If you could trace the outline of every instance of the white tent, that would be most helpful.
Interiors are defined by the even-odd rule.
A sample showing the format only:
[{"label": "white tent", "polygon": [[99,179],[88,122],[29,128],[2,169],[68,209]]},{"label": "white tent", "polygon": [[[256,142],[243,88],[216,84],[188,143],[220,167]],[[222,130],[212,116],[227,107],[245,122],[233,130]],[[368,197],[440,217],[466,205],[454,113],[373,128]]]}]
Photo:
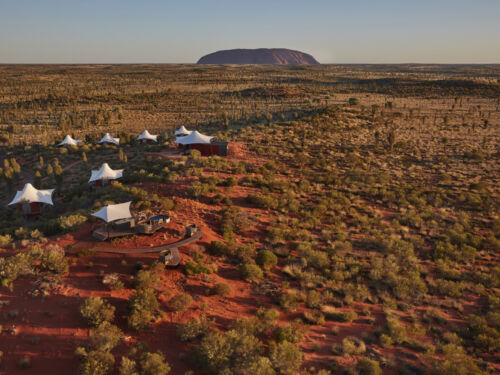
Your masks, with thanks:
[{"label": "white tent", "polygon": [[207,136],[202,134],[197,131],[192,131],[190,134],[184,137],[177,137],[176,139],[176,143],[184,145],[195,144],[210,144],[213,137],[211,136]]},{"label": "white tent", "polygon": [[79,143],[83,141],[81,140],[77,140],[73,139],[70,135],[66,135],[64,139],[61,143],[58,144],[58,146],[67,146],[65,145],[71,146],[75,146]]},{"label": "white tent", "polygon": [[122,177],[123,173],[123,169],[119,170],[115,170],[111,169],[108,163],[103,163],[100,169],[98,170],[92,170],[91,172],[91,176],[89,180],[89,183],[94,181],[103,180],[112,180],[117,179]]},{"label": "white tent", "polygon": [[145,130],[138,136],[137,140],[143,140],[147,141],[150,140],[156,142],[157,142],[157,135],[153,135],[151,134],[146,130]]},{"label": "white tent", "polygon": [[183,126],[182,125],[179,129],[174,132],[174,135],[177,136],[181,137],[182,136],[186,136],[192,133],[193,132],[187,129]]},{"label": "white tent", "polygon": [[11,205],[24,202],[33,203],[37,202],[46,204],[53,205],[52,196],[54,189],[41,190],[37,190],[31,183],[27,183],[22,190],[18,190],[14,198],[8,205]]},{"label": "white tent", "polygon": [[125,203],[109,205],[104,207],[91,215],[99,218],[103,220],[107,223],[121,219],[130,218],[132,217],[130,210],[130,206],[131,202],[127,202]]},{"label": "white tent", "polygon": [[114,138],[108,133],[107,132],[104,136],[98,143],[107,143],[117,145],[119,145],[120,141],[120,138]]}]

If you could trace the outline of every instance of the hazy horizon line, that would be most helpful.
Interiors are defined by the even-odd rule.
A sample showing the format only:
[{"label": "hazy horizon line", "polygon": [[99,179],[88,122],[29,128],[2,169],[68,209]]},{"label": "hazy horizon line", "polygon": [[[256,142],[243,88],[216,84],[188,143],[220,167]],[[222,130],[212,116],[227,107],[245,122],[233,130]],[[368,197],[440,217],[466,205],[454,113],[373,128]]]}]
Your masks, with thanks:
[{"label": "hazy horizon line", "polygon": [[[196,62],[0,62],[0,65],[79,65],[194,65],[221,66],[225,65],[230,66],[317,66],[319,65],[308,64],[200,64]],[[326,63],[318,63],[321,65],[500,65],[500,62],[328,62]]]}]

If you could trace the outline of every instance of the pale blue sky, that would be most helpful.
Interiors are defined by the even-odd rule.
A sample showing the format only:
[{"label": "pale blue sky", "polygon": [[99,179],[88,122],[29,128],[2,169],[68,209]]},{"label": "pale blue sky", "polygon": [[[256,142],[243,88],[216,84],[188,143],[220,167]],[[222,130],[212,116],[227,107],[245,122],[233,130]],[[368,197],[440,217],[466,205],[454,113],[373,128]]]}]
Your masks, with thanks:
[{"label": "pale blue sky", "polygon": [[231,0],[208,1],[196,0],[0,0],[0,63],[194,63],[203,55],[217,50],[235,48],[281,47],[295,49],[310,53],[323,63],[401,63],[405,62],[438,63],[500,63],[500,0],[301,0]]}]

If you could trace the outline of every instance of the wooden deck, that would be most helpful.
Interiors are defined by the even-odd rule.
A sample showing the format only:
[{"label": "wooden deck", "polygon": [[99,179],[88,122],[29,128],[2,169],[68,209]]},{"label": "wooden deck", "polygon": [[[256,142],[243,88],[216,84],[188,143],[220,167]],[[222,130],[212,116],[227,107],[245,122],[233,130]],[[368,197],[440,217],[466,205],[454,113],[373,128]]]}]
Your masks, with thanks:
[{"label": "wooden deck", "polygon": [[202,231],[198,230],[193,236],[184,238],[172,243],[155,247],[123,250],[125,249],[101,248],[91,249],[96,252],[112,253],[121,254],[131,254],[154,253],[160,253],[169,251],[172,257],[169,262],[167,266],[175,266],[179,265],[180,261],[180,254],[178,250],[179,247],[188,245],[202,238]]}]

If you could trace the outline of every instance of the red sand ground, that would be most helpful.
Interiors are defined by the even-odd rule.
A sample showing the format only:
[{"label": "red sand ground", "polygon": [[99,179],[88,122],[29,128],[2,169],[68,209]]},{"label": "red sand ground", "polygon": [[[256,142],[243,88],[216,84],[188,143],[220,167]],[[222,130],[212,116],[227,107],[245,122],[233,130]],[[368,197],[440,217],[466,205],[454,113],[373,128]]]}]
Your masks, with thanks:
[{"label": "red sand ground", "polygon": [[[90,331],[79,315],[78,309],[84,299],[93,296],[103,296],[116,307],[116,324],[131,338],[114,351],[118,362],[121,355],[126,355],[135,342],[141,341],[146,342],[152,351],[161,350],[172,367],[172,375],[183,374],[189,369],[186,359],[190,346],[178,339],[175,332],[178,323],[205,314],[214,319],[217,326],[226,327],[234,319],[253,315],[259,306],[274,307],[271,297],[256,294],[254,286],[239,279],[237,267],[209,257],[218,267],[217,273],[201,277],[187,277],[182,273],[183,266],[173,269],[166,269],[157,287],[161,304],[166,314],[164,319],[151,325],[149,330],[139,333],[129,330],[126,323],[127,301],[131,293],[135,262],[141,261],[148,266],[157,258],[157,254],[141,254],[131,255],[99,253],[78,257],[78,251],[95,249],[104,245],[91,239],[92,224],[87,224],[74,233],[49,239],[51,243],[58,244],[66,249],[71,263],[70,271],[47,297],[29,295],[35,289],[34,278],[24,278],[16,281],[12,292],[5,288],[0,288],[0,300],[9,302],[9,306],[1,307],[3,331],[0,335],[0,350],[4,351],[3,367],[0,374],[73,374],[77,372],[78,362],[73,353],[77,346],[84,345]],[[214,240],[221,240],[218,230],[217,215],[222,207],[189,199],[185,190],[189,185],[189,179],[183,178],[173,184],[142,183],[141,187],[164,196],[173,197],[177,208],[171,213],[172,221],[164,229],[151,236],[135,236],[118,240],[106,245],[129,249],[160,245],[171,242],[183,236],[185,224],[195,223],[203,230],[203,239],[194,244],[181,248],[181,265],[190,259],[190,251],[197,250],[203,252],[205,246]],[[360,332],[371,333],[374,328],[361,317],[353,323],[341,323],[328,321],[322,326],[311,326],[302,345],[305,367],[328,368],[333,358],[331,347],[347,336],[360,336]],[[231,188],[223,188],[233,201],[258,219],[254,228],[238,239],[242,241],[262,241],[269,219],[269,212],[248,206],[243,199],[255,189],[236,186]],[[173,313],[168,311],[167,304],[171,297],[182,291],[190,292],[196,302],[186,313]],[[111,290],[102,283],[102,275],[117,272],[125,286],[124,290]],[[231,152],[233,159],[259,164],[266,162],[249,156],[243,145],[235,144]],[[206,292],[217,282],[225,282],[231,286],[231,294],[226,297],[211,296]],[[283,275],[277,266],[270,274],[270,282],[281,285]],[[381,307],[372,305],[372,316],[376,318],[378,327],[384,322]],[[281,313],[280,323],[287,323],[303,314],[301,310],[290,314]],[[20,370],[17,364],[25,354],[31,358],[31,369]],[[388,349],[378,348],[385,355],[401,355]],[[348,365],[353,363],[353,358],[341,358],[342,364]],[[382,215],[387,221],[391,219],[392,213],[383,210]],[[6,250],[0,250],[2,256],[13,252]],[[16,317],[10,317],[9,312],[17,313]],[[409,350],[407,356],[415,356]],[[418,356],[412,359],[418,363]]]}]

